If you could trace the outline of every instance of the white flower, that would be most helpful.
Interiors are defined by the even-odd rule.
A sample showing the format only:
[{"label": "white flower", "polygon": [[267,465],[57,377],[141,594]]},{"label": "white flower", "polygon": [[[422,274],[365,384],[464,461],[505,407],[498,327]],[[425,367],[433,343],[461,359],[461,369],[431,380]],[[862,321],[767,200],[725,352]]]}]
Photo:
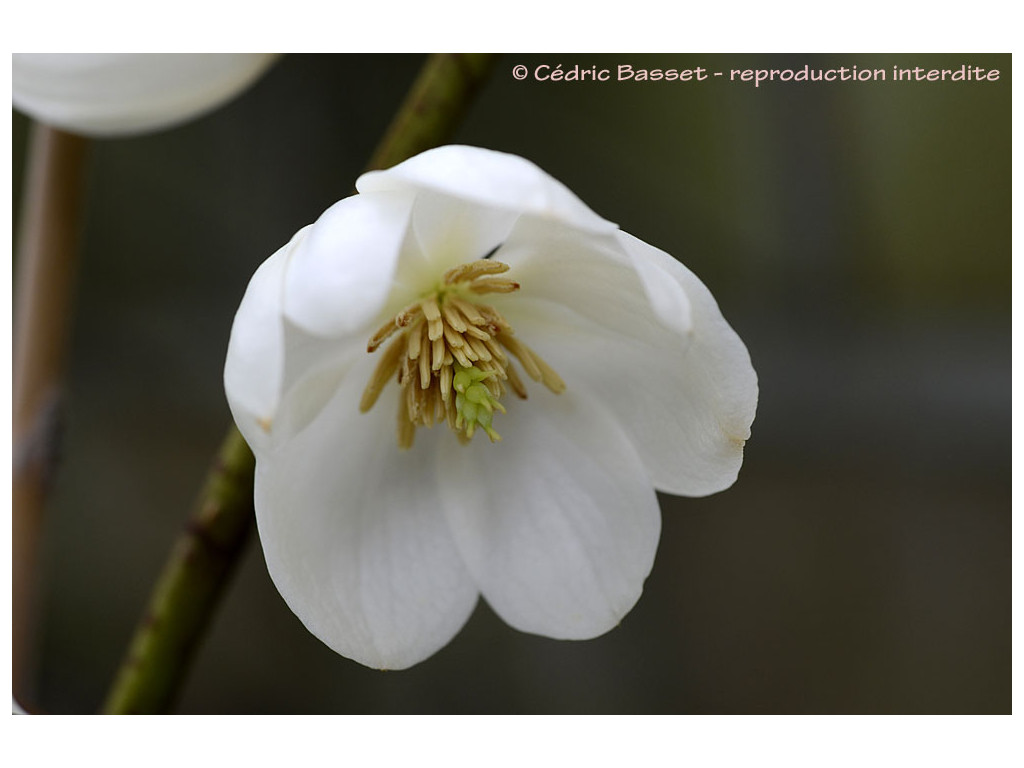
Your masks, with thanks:
[{"label": "white flower", "polygon": [[93,136],[117,136],[144,132],[172,126],[197,116],[227,101],[250,85],[277,57],[272,54],[56,54],[12,54],[12,99],[14,107],[41,122],[76,133]]},{"label": "white flower", "polygon": [[234,320],[224,381],[235,420],[256,455],[255,509],[268,569],[283,597],[309,630],[333,649],[372,668],[410,667],[443,647],[468,619],[480,593],[504,620],[520,630],[563,639],[589,639],[612,629],[635,604],[651,569],[661,526],[655,489],[696,497],[722,490],[735,481],[757,402],[757,382],[746,348],[722,317],[707,288],[685,266],[594,214],[566,188],[523,158],[472,147],[450,146],[426,152],[386,171],[366,173],[356,182],[359,194],[336,203],[257,269]]}]

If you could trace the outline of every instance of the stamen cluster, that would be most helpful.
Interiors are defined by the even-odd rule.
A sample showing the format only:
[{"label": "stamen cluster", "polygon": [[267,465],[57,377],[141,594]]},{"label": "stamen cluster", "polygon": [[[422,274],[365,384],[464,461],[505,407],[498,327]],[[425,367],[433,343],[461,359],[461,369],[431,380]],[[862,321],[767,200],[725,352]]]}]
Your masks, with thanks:
[{"label": "stamen cluster", "polygon": [[397,314],[370,338],[367,349],[371,354],[396,333],[401,334],[387,346],[363,394],[359,408],[365,413],[373,406],[388,381],[395,375],[402,390],[399,400],[398,441],[401,448],[411,448],[416,428],[446,422],[462,442],[469,442],[478,427],[494,442],[501,438],[492,426],[493,411],[506,412],[500,401],[509,387],[523,400],[528,394],[507,353],[517,358],[527,374],[556,393],[563,391],[566,385],[550,366],[516,337],[510,325],[495,308],[478,300],[487,293],[511,293],[520,289],[519,284],[500,275],[508,271],[508,265],[483,258],[446,271],[438,287]]}]

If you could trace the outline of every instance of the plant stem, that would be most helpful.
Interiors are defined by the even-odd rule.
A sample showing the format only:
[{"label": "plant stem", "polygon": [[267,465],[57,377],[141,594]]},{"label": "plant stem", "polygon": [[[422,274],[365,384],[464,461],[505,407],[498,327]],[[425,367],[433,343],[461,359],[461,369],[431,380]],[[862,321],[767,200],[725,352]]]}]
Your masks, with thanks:
[{"label": "plant stem", "polygon": [[[187,668],[254,525],[253,504],[254,458],[235,427],[231,427],[208,477],[196,510],[177,543],[159,579],[103,708],[107,714],[167,712],[183,681]],[[368,170],[387,167],[450,139],[496,59],[490,54],[435,54],[428,58],[368,164]]]},{"label": "plant stem", "polygon": [[16,265],[13,380],[12,572],[13,582],[12,630],[13,692],[22,705],[30,708],[34,702],[34,660],[35,576],[39,534],[46,498],[58,450],[60,400],[78,260],[87,139],[37,123],[32,125]]},{"label": "plant stem", "polygon": [[252,454],[237,430],[231,430],[226,437],[208,475],[195,510],[173,549],[166,567],[156,583],[147,611],[139,626],[104,707],[106,713],[151,713],[165,711],[178,689],[182,675],[254,525],[252,488],[254,471]]},{"label": "plant stem", "polygon": [[388,168],[416,154],[449,141],[462,121],[479,88],[484,84],[498,57],[493,54],[434,54],[428,58],[410,89],[405,101],[396,114],[367,165],[367,170]]}]

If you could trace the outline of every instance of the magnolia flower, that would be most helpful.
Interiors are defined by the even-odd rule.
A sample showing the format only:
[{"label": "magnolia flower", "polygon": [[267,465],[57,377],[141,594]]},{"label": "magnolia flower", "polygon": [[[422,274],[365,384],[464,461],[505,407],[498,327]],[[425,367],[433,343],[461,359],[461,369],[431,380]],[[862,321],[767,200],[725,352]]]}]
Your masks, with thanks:
[{"label": "magnolia flower", "polygon": [[41,122],[76,133],[94,136],[115,136],[138,133],[169,127],[195,117],[229,100],[249,86],[277,57],[272,54],[12,54],[12,100],[15,107]]},{"label": "magnolia flower", "polygon": [[425,152],[389,170],[366,173],[357,181],[358,194],[340,201],[263,263],[252,278],[233,323],[224,382],[234,418],[256,455],[255,506],[268,571],[285,600],[310,631],[339,653],[374,668],[406,668],[433,654],[458,633],[481,595],[506,622],[519,630],[564,639],[589,639],[612,629],[635,604],[652,565],[661,525],[655,490],[698,497],[728,488],[737,476],[757,401],[756,376],[743,343],[722,317],[710,292],[686,267],[593,213],[565,187],[523,158],[471,147],[449,146]]}]

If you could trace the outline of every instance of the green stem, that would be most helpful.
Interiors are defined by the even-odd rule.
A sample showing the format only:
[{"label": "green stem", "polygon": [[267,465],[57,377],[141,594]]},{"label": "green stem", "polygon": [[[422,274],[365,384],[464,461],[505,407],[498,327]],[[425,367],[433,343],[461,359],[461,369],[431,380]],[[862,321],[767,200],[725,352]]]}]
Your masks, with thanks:
[{"label": "green stem", "polygon": [[367,166],[367,170],[388,168],[416,154],[449,141],[462,121],[479,88],[484,84],[498,57],[493,54],[434,54],[427,59],[405,100],[377,147]]},{"label": "green stem", "polygon": [[139,625],[104,707],[106,714],[149,713],[166,711],[176,693],[192,655],[254,525],[252,488],[254,472],[254,462],[251,452],[239,433],[233,429],[227,436],[208,475],[196,509],[175,545],[151,596],[147,611]]},{"label": "green stem", "polygon": [[[169,556],[102,710],[109,714],[167,712],[181,685],[195,651],[254,525],[253,498],[254,457],[237,430],[232,426],[209,473],[195,511]],[[368,164],[368,169],[387,168],[417,153],[450,140],[475,95],[489,73],[496,57],[489,54],[436,54],[429,57]]]}]

